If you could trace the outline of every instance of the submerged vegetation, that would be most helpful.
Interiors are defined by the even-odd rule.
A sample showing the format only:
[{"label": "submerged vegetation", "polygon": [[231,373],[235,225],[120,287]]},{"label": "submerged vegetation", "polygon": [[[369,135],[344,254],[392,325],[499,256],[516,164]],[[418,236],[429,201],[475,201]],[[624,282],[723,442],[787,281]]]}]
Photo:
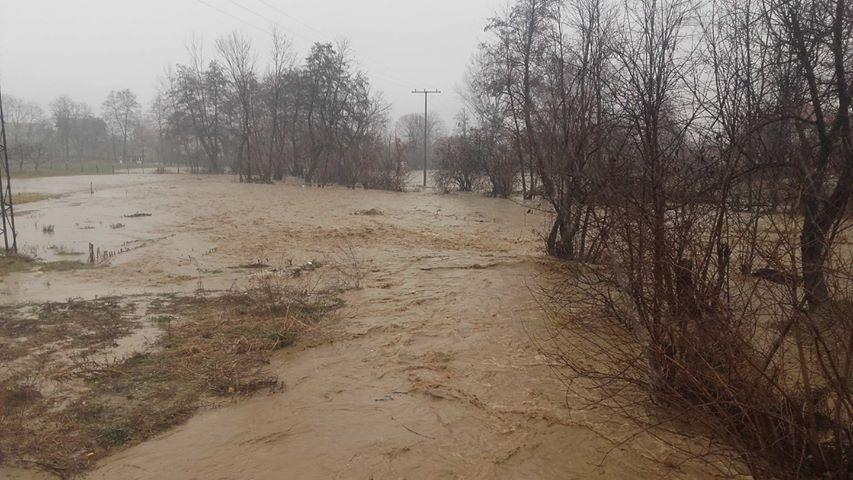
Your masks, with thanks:
[{"label": "submerged vegetation", "polygon": [[[293,343],[298,336],[342,306],[337,288],[307,287],[284,277],[271,275],[256,279],[248,288],[215,295],[85,300],[36,306],[4,307],[0,311],[0,345],[4,354],[0,360],[6,367],[0,381],[0,464],[41,467],[63,478],[73,477],[113,450],[139,442],[188,418],[198,408],[216,403],[220,398],[252,394],[260,389],[278,389],[281,383],[268,364],[274,352]],[[144,348],[125,353],[117,346],[142,323],[150,324],[158,331],[152,342]],[[136,315],[137,308],[146,308],[148,317]],[[59,352],[74,352],[68,357],[52,355]]]}]

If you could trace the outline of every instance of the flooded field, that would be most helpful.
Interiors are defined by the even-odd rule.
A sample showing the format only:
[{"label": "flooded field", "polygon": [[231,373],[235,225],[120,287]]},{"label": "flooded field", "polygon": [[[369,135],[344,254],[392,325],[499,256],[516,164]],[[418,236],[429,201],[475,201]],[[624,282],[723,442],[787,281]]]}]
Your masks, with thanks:
[{"label": "flooded field", "polygon": [[[44,260],[87,260],[90,242],[101,253],[97,267],[62,271],[20,271],[0,277],[0,302],[7,305],[109,297],[118,298],[229,289],[256,275],[338,258],[351,259],[359,285],[343,294],[346,306],[316,333],[272,357],[270,367],[282,381],[282,389],[208,408],[167,432],[99,461],[86,479],[198,478],[237,479],[425,478],[536,479],[595,478],[712,478],[714,470],[654,438],[662,433],[638,434],[631,424],[568,396],[533,340],[542,336],[543,314],[530,292],[551,266],[542,252],[541,232],[548,220],[531,205],[473,195],[440,195],[430,192],[397,193],[288,185],[243,185],[228,177],[176,175],[123,175],[107,177],[72,177],[23,180],[16,183],[18,191],[48,194],[55,198],[19,206],[18,215],[20,249]],[[155,332],[139,330],[119,340],[121,355],[146,346]],[[46,475],[34,470],[0,470],[0,477],[25,479]]]}]

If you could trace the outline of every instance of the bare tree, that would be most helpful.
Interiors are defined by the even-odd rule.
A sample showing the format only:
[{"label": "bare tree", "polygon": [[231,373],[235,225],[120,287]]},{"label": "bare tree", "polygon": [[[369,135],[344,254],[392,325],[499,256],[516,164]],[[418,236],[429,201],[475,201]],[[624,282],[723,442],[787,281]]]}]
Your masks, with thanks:
[{"label": "bare tree", "polygon": [[[422,113],[411,113],[403,116],[398,119],[394,127],[395,135],[401,139],[405,148],[406,160],[410,165],[416,165],[422,162],[423,155],[424,135],[424,118]],[[431,140],[428,145],[428,165],[435,165],[435,148],[437,143],[446,133],[444,124],[441,118],[436,115],[431,115],[428,120],[427,130],[428,138]]]},{"label": "bare tree", "polygon": [[255,70],[256,58],[250,40],[235,31],[229,35],[217,40],[216,47],[222,59],[231,84],[239,105],[240,127],[240,142],[238,150],[238,173],[241,181],[253,182],[252,143],[255,94],[257,89],[257,80]]},{"label": "bare tree", "polygon": [[135,94],[128,89],[117,91],[111,91],[108,95],[102,106],[103,115],[114,136],[120,139],[122,148],[121,153],[121,163],[127,163],[127,146],[131,135],[140,121],[140,105]]},{"label": "bare tree", "polygon": [[68,96],[61,96],[54,101],[51,105],[51,109],[58,136],[61,143],[64,155],[64,162],[67,170],[70,160],[70,149],[72,133],[72,124],[76,116],[76,110],[75,103]]},{"label": "bare tree", "polygon": [[798,143],[798,156],[793,160],[801,187],[800,205],[803,216],[801,248],[803,280],[808,304],[818,306],[829,298],[826,274],[832,244],[853,190],[853,133],[850,120],[851,93],[849,60],[853,52],[851,41],[851,11],[849,3],[843,0],[814,0],[791,2],[768,0],[764,6],[772,35],[786,61],[794,65],[792,83],[783,114],[795,120],[794,130]]},{"label": "bare tree", "polygon": [[191,62],[187,65],[177,65],[173,77],[169,81],[170,87],[169,94],[172,110],[169,120],[170,135],[174,138],[180,154],[186,160],[192,172],[199,172],[203,162],[206,171],[210,173],[221,173],[223,168],[222,163],[224,130],[223,125],[223,112],[226,99],[227,80],[221,66],[215,61],[206,64],[201,43],[193,40],[188,46]]},{"label": "bare tree", "polygon": [[36,169],[45,155],[51,133],[51,129],[47,122],[44,111],[37,103],[25,100],[12,96],[6,96],[4,105],[7,124],[9,156],[17,162],[19,169],[23,169],[26,162],[32,163]]},{"label": "bare tree", "polygon": [[295,56],[290,42],[276,30],[273,35],[272,62],[264,83],[264,98],[266,102],[266,116],[268,125],[259,141],[267,143],[267,163],[265,175],[267,181],[283,178],[286,169],[285,153],[288,142],[289,128],[287,100],[288,96],[286,90],[292,87],[290,80],[295,63]]}]

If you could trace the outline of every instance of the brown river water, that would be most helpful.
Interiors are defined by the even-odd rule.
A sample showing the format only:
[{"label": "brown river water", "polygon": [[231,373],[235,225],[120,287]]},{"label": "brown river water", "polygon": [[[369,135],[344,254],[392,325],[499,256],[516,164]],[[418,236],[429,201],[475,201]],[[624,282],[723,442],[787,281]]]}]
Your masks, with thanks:
[{"label": "brown river water", "polygon": [[[195,177],[187,175],[121,175],[20,180],[17,190],[62,195],[58,198],[20,206],[17,213],[21,249],[45,259],[84,259],[90,242],[103,252],[116,252],[102,268],[66,272],[16,273],[0,280],[0,302],[60,301],[71,297],[146,294],[228,288],[246,276],[232,267],[258,261],[274,266],[318,260],[336,251],[352,251],[363,261],[363,288],[346,293],[347,308],[327,328],[323,342],[304,342],[276,356],[272,367],[287,387],[280,393],[262,394],[201,412],[185,424],[103,460],[87,477],[93,479],[606,479],[709,478],[716,476],[704,463],[685,460],[676,450],[648,434],[637,435],[633,425],[602,410],[588,409],[568,395],[533,341],[545,318],[530,292],[547,266],[539,236],[547,221],[544,215],[517,202],[463,194],[441,195],[430,192],[397,193],[288,185],[242,185],[227,177]],[[38,473],[0,469],[0,478],[39,479]],[[44,225],[54,225],[54,234],[43,234]],[[355,214],[377,208],[382,215]],[[133,213],[151,213],[145,217],[125,218]]]}]

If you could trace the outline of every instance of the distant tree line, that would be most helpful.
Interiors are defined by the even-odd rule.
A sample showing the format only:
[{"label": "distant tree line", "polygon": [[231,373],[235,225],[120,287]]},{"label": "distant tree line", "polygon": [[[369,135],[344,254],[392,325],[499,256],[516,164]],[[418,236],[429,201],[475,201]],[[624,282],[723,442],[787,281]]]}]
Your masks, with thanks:
[{"label": "distant tree line", "polygon": [[142,120],[141,107],[134,94],[130,90],[110,91],[102,105],[100,114],[95,114],[89,105],[75,101],[67,96],[60,96],[51,103],[47,112],[39,104],[10,95],[3,96],[10,159],[16,169],[30,168],[37,171],[45,165],[67,169],[85,164],[125,164],[144,157],[144,142],[150,134]]},{"label": "distant tree line", "polygon": [[[199,41],[189,45],[189,62],[168,69],[149,108],[143,108],[134,93],[127,89],[109,92],[97,114],[87,105],[63,95],[51,103],[47,111],[35,103],[12,96],[5,96],[10,154],[18,169],[70,168],[92,164],[134,167],[140,164],[183,167],[193,173],[233,173],[244,182],[271,182],[289,176],[301,177],[306,183],[321,185],[331,184],[400,190],[404,189],[410,165],[420,167],[423,157],[423,115],[408,114],[389,126],[389,106],[372,87],[365,73],[356,68],[348,44],[316,43],[301,63],[286,38],[275,32],[265,66],[260,65],[256,49],[246,37],[234,32],[215,41],[215,56],[208,60]],[[430,158],[434,157],[434,140],[444,132],[439,117],[429,117]]]},{"label": "distant tree line", "polygon": [[159,155],[187,165],[193,172],[234,172],[245,182],[279,180],[288,175],[302,177],[307,183],[323,185],[331,183],[372,188],[402,189],[406,168],[401,140],[387,133],[388,105],[372,88],[365,73],[355,68],[347,44],[315,44],[302,62],[298,63],[289,43],[279,34],[274,35],[269,65],[263,70],[257,65],[257,55],[248,39],[236,33],[216,40],[216,59],[205,60],[199,46],[192,46],[190,63],[178,65],[167,77],[154,103]]}]

